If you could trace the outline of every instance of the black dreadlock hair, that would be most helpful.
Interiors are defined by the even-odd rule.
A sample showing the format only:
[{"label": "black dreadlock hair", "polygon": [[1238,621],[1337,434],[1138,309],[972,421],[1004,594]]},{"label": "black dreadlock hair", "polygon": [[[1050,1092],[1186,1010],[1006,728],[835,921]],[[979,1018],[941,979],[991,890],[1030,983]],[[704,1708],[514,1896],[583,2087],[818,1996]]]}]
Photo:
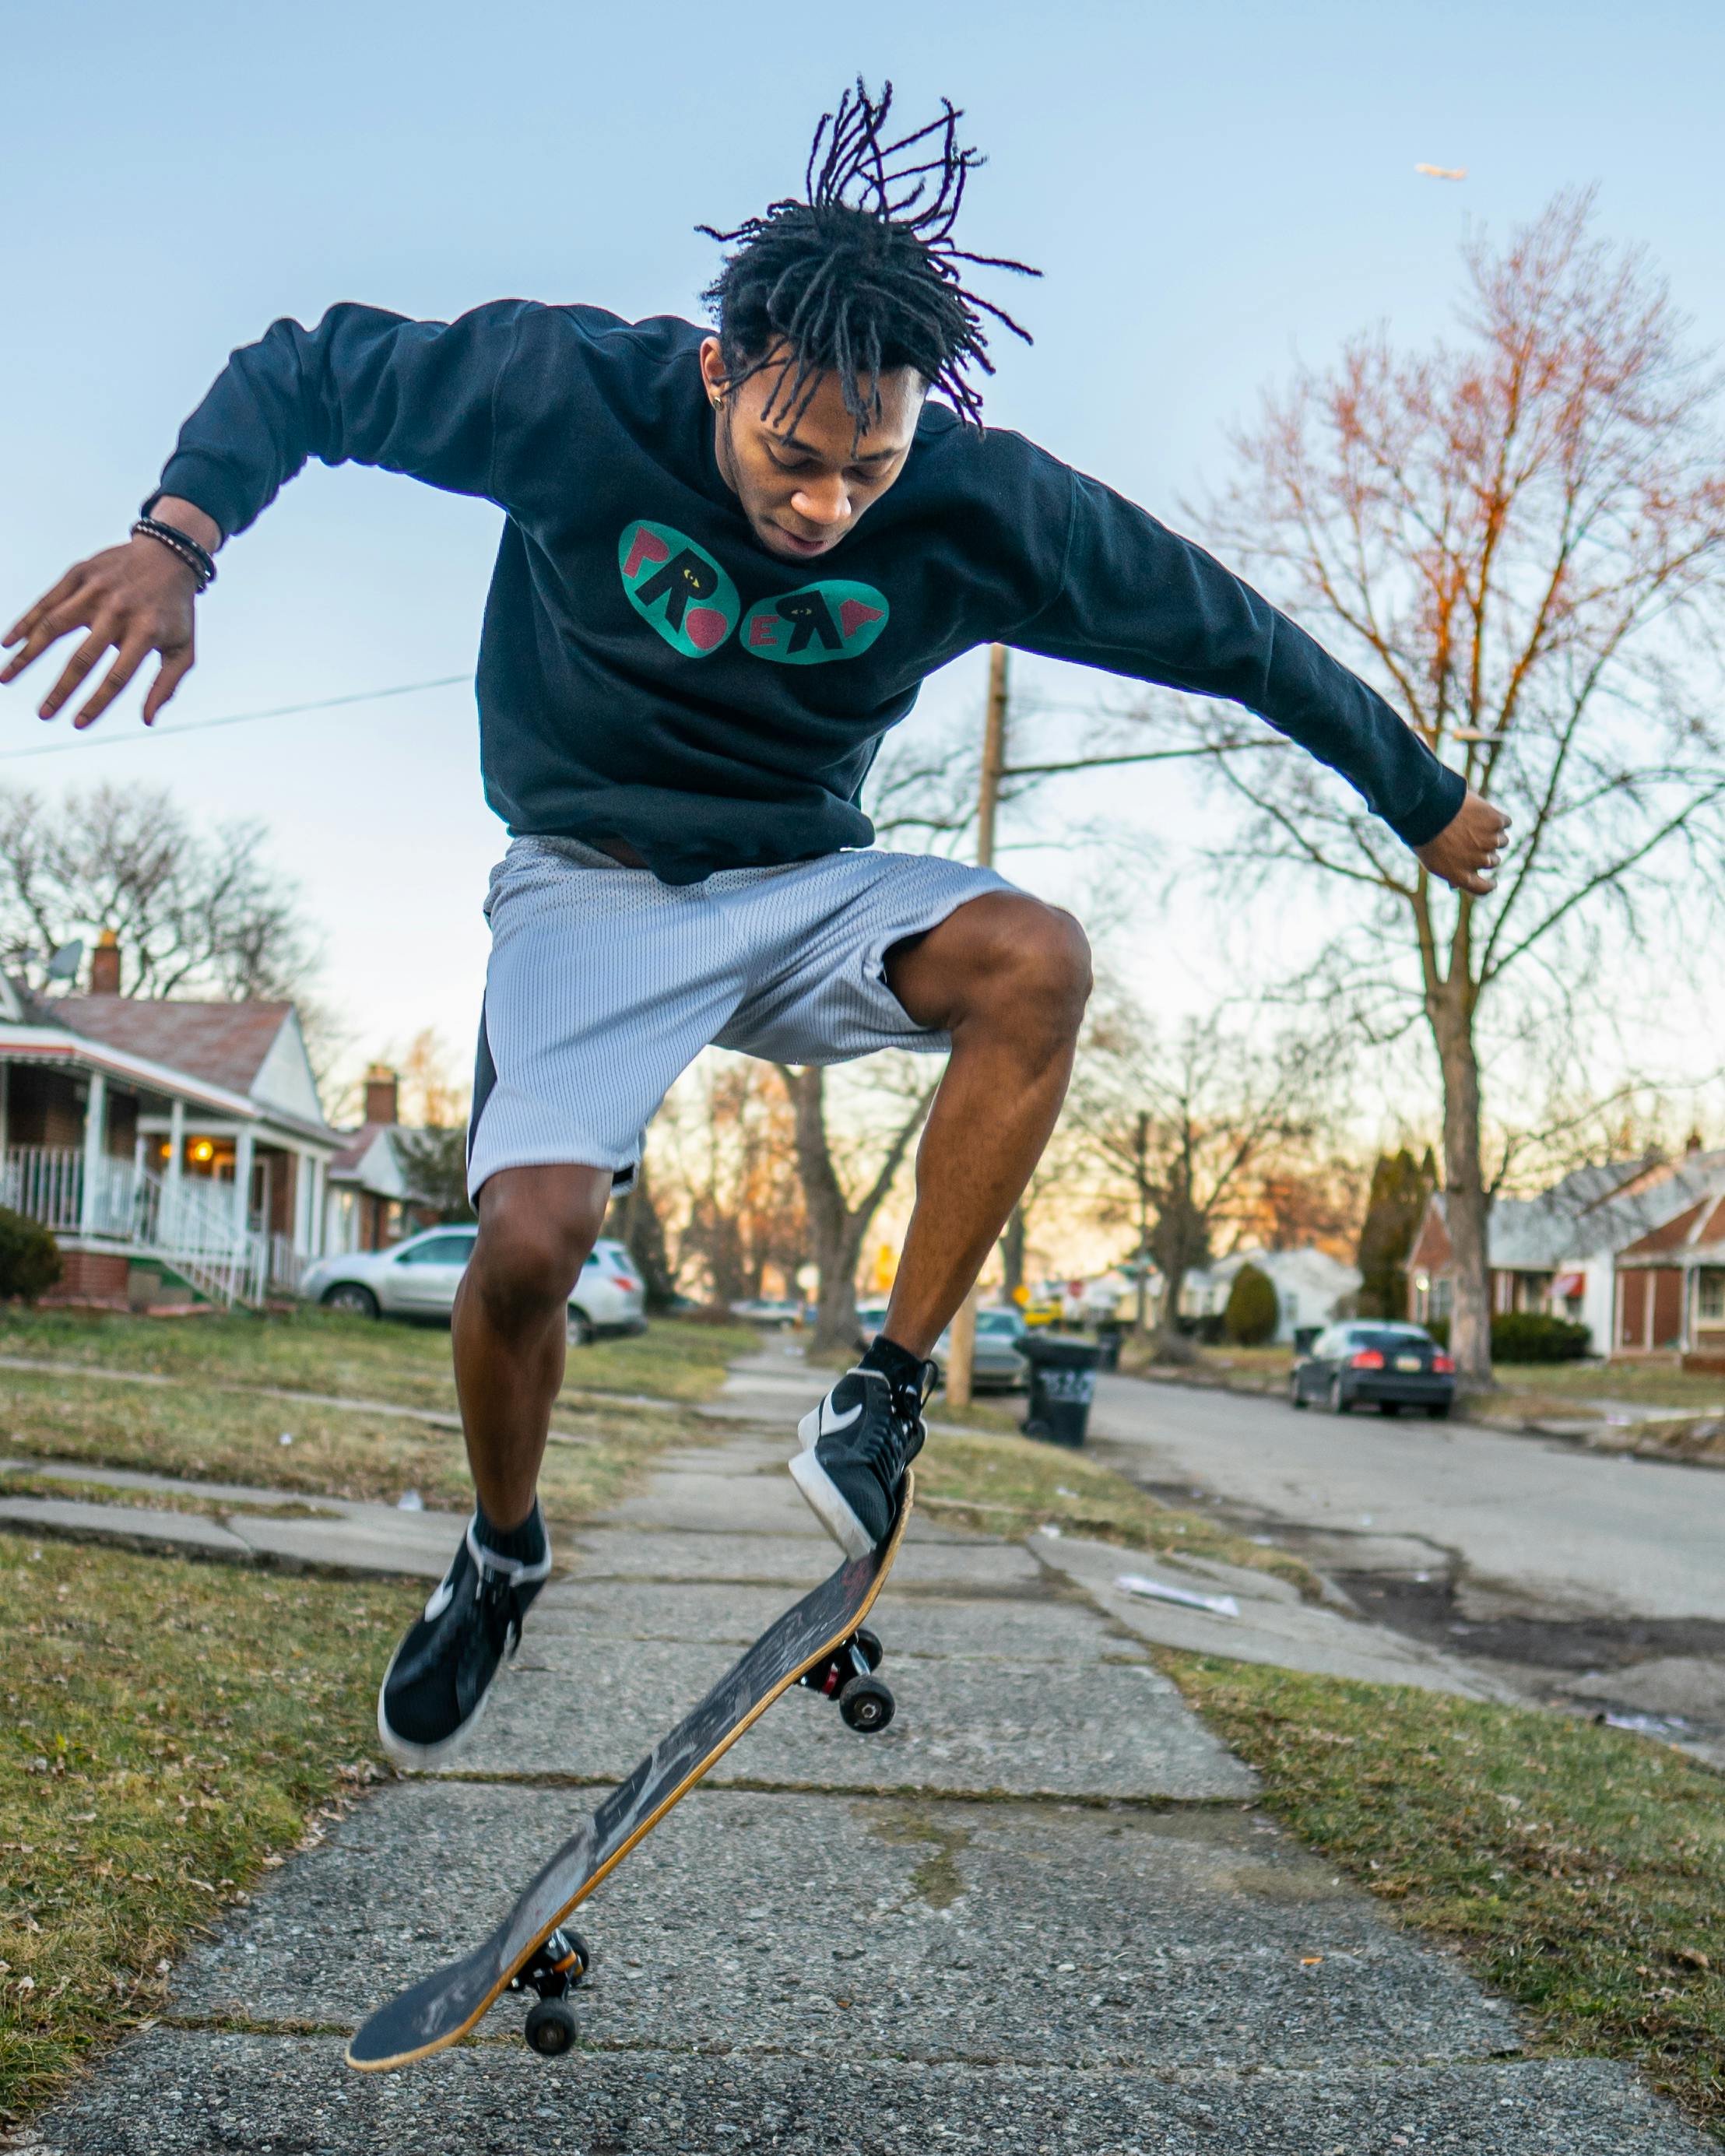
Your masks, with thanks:
[{"label": "black dreadlock hair", "polygon": [[966,370],[993,373],[982,315],[988,315],[1029,343],[1029,333],[1000,308],[965,290],[960,264],[1041,275],[1019,261],[962,250],[951,238],[968,175],[985,161],[957,141],[960,110],[942,99],[942,116],[891,142],[884,139],[893,95],[891,83],[873,100],[860,79],[816,130],[805,174],[805,199],[784,198],[728,233],[702,224],[698,231],[736,249],[702,297],[713,311],[726,370],[734,385],[760,371],[783,343],[792,354],[766,404],[765,417],[780,410],[795,425],[825,372],[836,372],[859,438],[881,409],[877,378],[883,370],[910,366],[945,395],[964,421],[981,425],[981,392]]}]

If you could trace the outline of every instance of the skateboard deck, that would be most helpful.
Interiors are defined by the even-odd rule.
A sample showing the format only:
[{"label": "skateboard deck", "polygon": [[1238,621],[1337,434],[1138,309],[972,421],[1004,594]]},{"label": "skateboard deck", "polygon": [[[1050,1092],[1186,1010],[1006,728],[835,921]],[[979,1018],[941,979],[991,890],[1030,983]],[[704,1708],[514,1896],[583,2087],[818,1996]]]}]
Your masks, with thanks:
[{"label": "skateboard deck", "polygon": [[907,1473],[899,1514],[889,1540],[868,1558],[845,1563],[780,1616],[549,1859],[490,1937],[466,1956],[424,1979],[376,2011],[349,2041],[346,2061],[361,2071],[388,2071],[429,2056],[461,2039],[511,1986],[538,1990],[541,2002],[528,2016],[528,2041],[548,2054],[566,2049],[574,2033],[573,2016],[556,2003],[587,1970],[586,1943],[560,1929],[563,1922],[770,1706],[798,1681],[837,1700],[848,1724],[864,1732],[885,1727],[892,1712],[891,1694],[872,1671],[880,1657],[879,1643],[861,1628],[896,1558],[912,1507],[913,1485]]}]

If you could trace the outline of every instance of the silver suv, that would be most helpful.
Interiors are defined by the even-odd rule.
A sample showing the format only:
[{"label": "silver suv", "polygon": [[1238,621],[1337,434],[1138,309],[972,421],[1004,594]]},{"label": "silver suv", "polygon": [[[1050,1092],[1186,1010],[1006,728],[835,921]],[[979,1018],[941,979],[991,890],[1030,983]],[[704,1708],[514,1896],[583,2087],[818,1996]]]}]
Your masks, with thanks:
[{"label": "silver suv", "polygon": [[[299,1286],[301,1297],[322,1306],[371,1317],[394,1316],[448,1318],[476,1237],[476,1226],[470,1224],[431,1229],[382,1251],[347,1253],[316,1260],[305,1268]],[[624,1245],[602,1238],[588,1257],[568,1304],[568,1336],[572,1344],[585,1344],[600,1332],[641,1331],[645,1327],[644,1285]]]}]

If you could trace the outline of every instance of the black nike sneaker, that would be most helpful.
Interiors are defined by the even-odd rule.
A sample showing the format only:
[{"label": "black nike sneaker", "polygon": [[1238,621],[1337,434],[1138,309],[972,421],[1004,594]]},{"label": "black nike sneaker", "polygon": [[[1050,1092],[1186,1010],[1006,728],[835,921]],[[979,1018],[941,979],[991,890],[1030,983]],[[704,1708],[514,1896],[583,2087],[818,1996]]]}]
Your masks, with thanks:
[{"label": "black nike sneaker", "polygon": [[906,1466],[921,1450],[927,1435],[922,1411],[936,1365],[920,1365],[918,1383],[894,1385],[882,1372],[859,1366],[848,1372],[798,1426],[803,1450],[791,1462],[790,1473],[818,1517],[849,1558],[866,1558],[887,1538],[895,1523]]},{"label": "black nike sneaker", "polygon": [[377,1729],[384,1750],[400,1763],[424,1768],[447,1759],[465,1743],[480,1720],[498,1667],[519,1645],[522,1620],[552,1568],[548,1541],[539,1560],[530,1563],[499,1554],[479,1543],[475,1516],[449,1571],[400,1643],[384,1675],[378,1697]]}]

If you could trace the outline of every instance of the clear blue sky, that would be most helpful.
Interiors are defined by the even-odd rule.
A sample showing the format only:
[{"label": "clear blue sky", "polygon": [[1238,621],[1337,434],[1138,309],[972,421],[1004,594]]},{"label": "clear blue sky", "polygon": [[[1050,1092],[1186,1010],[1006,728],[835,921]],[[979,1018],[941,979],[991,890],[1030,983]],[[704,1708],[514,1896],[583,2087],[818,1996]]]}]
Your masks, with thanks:
[{"label": "clear blue sky", "polygon": [[[341,298],[439,317],[504,294],[595,301],[627,314],[693,310],[716,254],[693,224],[733,222],[798,183],[812,125],[852,74],[893,77],[907,116],[952,95],[992,161],[967,206],[969,244],[1041,264],[1045,281],[1011,294],[1038,337],[1031,352],[1003,343],[989,412],[1171,518],[1221,468],[1224,429],[1297,355],[1322,361],[1350,331],[1381,320],[1409,340],[1441,327],[1455,289],[1455,245],[1470,218],[1502,230],[1567,184],[1599,182],[1605,230],[1650,245],[1704,336],[1725,336],[1717,220],[1717,87],[1725,79],[1725,13],[1716,5],[1449,0],[1441,4],[975,4],[838,9],[416,4],[143,9],[100,4],[9,12],[0,175],[10,247],[0,404],[7,417],[0,606],[8,619],[71,559],[120,536],[189,409],[228,350],[285,312],[309,321]],[[460,690],[172,740],[173,723],[467,670],[472,663],[497,515],[376,474],[312,470],[228,556],[200,619],[201,664],[154,738],[136,727],[135,696],[70,754],[10,759],[58,741],[16,689],[0,705],[0,783],[167,783],[201,814],[262,816],[328,935],[328,990],[347,1007],[363,1051],[434,1021],[465,1049],[485,960],[478,901],[502,835],[480,800],[470,698]],[[1137,793],[1153,865],[1173,865],[1181,797],[1147,785]],[[1171,953],[1204,947],[1201,909],[1174,905],[1160,941]],[[976,697],[979,660],[931,688],[935,717]],[[1075,787],[1038,810],[1043,829],[1096,804]],[[1025,880],[1064,895],[1056,857],[1029,855]],[[1420,161],[1470,169],[1461,185],[1416,177]]]}]

